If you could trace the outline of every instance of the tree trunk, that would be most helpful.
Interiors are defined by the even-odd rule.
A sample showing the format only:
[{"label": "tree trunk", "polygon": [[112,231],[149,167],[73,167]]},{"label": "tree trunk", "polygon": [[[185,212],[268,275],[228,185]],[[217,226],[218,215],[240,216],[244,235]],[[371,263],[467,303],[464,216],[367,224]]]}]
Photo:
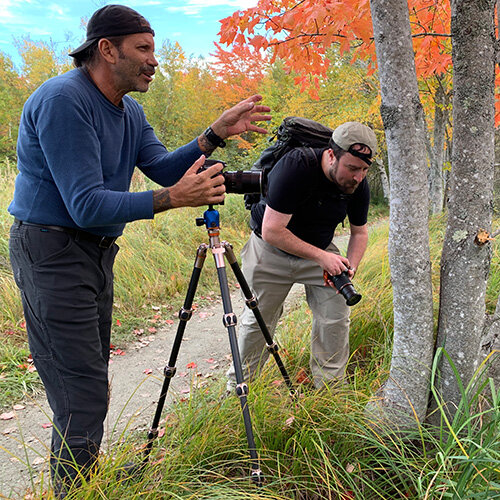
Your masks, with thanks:
[{"label": "tree trunk", "polygon": [[495,312],[492,316],[487,318],[483,338],[481,344],[481,356],[482,360],[487,360],[487,376],[492,378],[496,387],[500,387],[500,298],[498,298]]},{"label": "tree trunk", "polygon": [[428,403],[429,378],[433,352],[433,325],[431,271],[428,228],[428,191],[422,109],[418,91],[407,3],[399,0],[370,0],[382,97],[381,113],[385,129],[391,185],[390,214],[389,255],[393,288],[394,318],[394,339],[392,360],[389,378],[380,391],[379,399],[370,403],[366,411],[378,414],[398,425],[414,427],[416,423],[415,418],[424,419]]},{"label": "tree trunk", "polygon": [[441,213],[444,207],[443,199],[444,197],[444,174],[443,170],[444,156],[444,146],[446,127],[448,116],[448,98],[439,78],[438,79],[439,85],[435,95],[435,108],[433,138],[433,152],[430,163],[429,181],[431,214],[436,214]]},{"label": "tree trunk", "polygon": [[375,165],[379,174],[384,199],[388,204],[390,200],[390,186],[389,181],[385,167],[383,161],[377,157],[375,160]]},{"label": "tree trunk", "polygon": [[[467,386],[480,362],[480,346],[485,324],[485,292],[490,264],[491,244],[478,245],[475,239],[480,228],[491,233],[494,160],[494,67],[495,63],[494,0],[451,0],[451,19],[453,70],[453,132],[452,165],[448,208],[449,212],[441,263],[441,291],[438,333],[438,346],[442,346],[452,359],[462,383]],[[441,380],[439,390],[445,402],[452,403],[449,407],[451,414],[460,400],[460,392],[454,371],[446,359],[441,358]]]}]

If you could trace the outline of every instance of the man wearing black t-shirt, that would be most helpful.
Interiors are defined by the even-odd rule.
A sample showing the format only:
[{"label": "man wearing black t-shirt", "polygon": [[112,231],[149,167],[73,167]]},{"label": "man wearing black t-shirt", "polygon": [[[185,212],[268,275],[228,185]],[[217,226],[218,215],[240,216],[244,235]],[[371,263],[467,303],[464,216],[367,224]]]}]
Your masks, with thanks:
[{"label": "man wearing black t-shirt", "polygon": [[[324,285],[323,270],[335,276],[346,270],[353,277],[366,249],[368,234],[366,225],[369,201],[369,187],[365,178],[373,156],[377,149],[376,137],[372,129],[358,122],[347,122],[335,129],[327,149],[297,148],[285,155],[274,167],[269,175],[265,204],[257,204],[252,211],[252,225],[254,231],[242,251],[242,271],[258,299],[260,311],[272,334],[283,309],[283,303],[294,282],[304,284],[308,303],[313,315],[310,365],[315,387],[335,383],[343,378],[349,354],[349,309],[343,297],[333,288]],[[264,338],[251,310],[246,306],[240,321],[238,341],[246,381],[252,377],[268,356]],[[342,256],[332,240],[336,226],[348,216],[350,226],[350,236],[346,257]],[[228,370],[228,390],[236,385],[234,369]]]}]

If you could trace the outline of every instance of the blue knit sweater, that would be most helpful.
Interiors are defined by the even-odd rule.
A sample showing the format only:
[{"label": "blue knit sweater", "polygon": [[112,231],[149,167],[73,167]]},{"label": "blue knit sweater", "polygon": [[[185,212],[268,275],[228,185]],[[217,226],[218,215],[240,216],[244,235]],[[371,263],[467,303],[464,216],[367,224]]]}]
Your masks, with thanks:
[{"label": "blue knit sweater", "polygon": [[16,179],[14,198],[8,209],[13,216],[27,222],[84,229],[98,235],[117,236],[121,234],[126,223],[134,220],[153,218],[153,191],[134,193],[128,192],[134,168],[138,167],[152,180],[163,186],[173,185],[202,153],[196,139],[171,153],[160,143],[146,119],[141,106],[129,96],[123,97],[123,108],[113,106],[81,70],[76,69],[64,74],[50,79],[32,94],[25,104],[20,124],[17,148],[19,173]]}]

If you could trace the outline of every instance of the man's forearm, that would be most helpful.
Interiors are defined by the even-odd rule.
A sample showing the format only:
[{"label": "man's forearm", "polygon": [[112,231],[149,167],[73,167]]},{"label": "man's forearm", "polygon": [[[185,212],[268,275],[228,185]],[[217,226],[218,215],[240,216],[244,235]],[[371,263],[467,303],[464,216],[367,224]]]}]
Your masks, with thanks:
[{"label": "man's forearm", "polygon": [[352,268],[357,269],[361,261],[367,247],[368,237],[368,232],[361,232],[359,233],[351,234],[348,245],[347,254],[347,258],[348,258]]},{"label": "man's forearm", "polygon": [[268,231],[263,230],[263,239],[268,243],[286,252],[299,257],[310,260],[317,261],[320,255],[323,251],[317,247],[306,242],[294,235],[291,231],[286,228],[283,228],[278,231],[275,229]]},{"label": "man's forearm", "polygon": [[153,190],[153,212],[156,214],[173,208],[170,195],[170,188],[161,188],[163,189]]},{"label": "man's forearm", "polygon": [[206,157],[210,156],[217,147],[210,142],[209,141],[204,133],[199,136],[198,137],[198,144],[201,150]]}]

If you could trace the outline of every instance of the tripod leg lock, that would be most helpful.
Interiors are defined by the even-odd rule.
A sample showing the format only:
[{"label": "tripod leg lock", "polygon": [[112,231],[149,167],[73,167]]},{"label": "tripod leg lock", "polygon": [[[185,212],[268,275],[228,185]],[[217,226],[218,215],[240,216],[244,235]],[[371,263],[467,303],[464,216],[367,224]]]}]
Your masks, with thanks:
[{"label": "tripod leg lock", "polygon": [[176,371],[176,367],[174,366],[175,367],[166,366],[164,369],[164,376],[167,378],[171,378],[175,375]]},{"label": "tripod leg lock", "polygon": [[149,430],[148,436],[148,440],[150,441],[154,440],[158,437],[159,433],[159,432],[158,428],[153,429],[153,428]]},{"label": "tripod leg lock", "polygon": [[254,294],[253,296],[245,300],[246,306],[253,310],[257,308],[258,304],[258,300]]},{"label": "tripod leg lock", "polygon": [[238,397],[244,397],[248,396],[249,392],[248,385],[245,383],[241,383],[236,386],[236,393]]},{"label": "tripod leg lock", "polygon": [[192,316],[193,310],[191,309],[185,309],[184,307],[180,309],[179,314],[179,319],[182,321],[186,321],[186,322],[190,320]]},{"label": "tripod leg lock", "polygon": [[273,351],[275,353],[279,351],[279,347],[277,343],[275,342],[271,343],[273,344],[266,344],[266,348],[272,355]]},{"label": "tripod leg lock", "polygon": [[232,312],[230,313],[228,313],[223,316],[223,323],[226,328],[231,326],[235,326],[237,323],[237,319],[236,315]]}]

